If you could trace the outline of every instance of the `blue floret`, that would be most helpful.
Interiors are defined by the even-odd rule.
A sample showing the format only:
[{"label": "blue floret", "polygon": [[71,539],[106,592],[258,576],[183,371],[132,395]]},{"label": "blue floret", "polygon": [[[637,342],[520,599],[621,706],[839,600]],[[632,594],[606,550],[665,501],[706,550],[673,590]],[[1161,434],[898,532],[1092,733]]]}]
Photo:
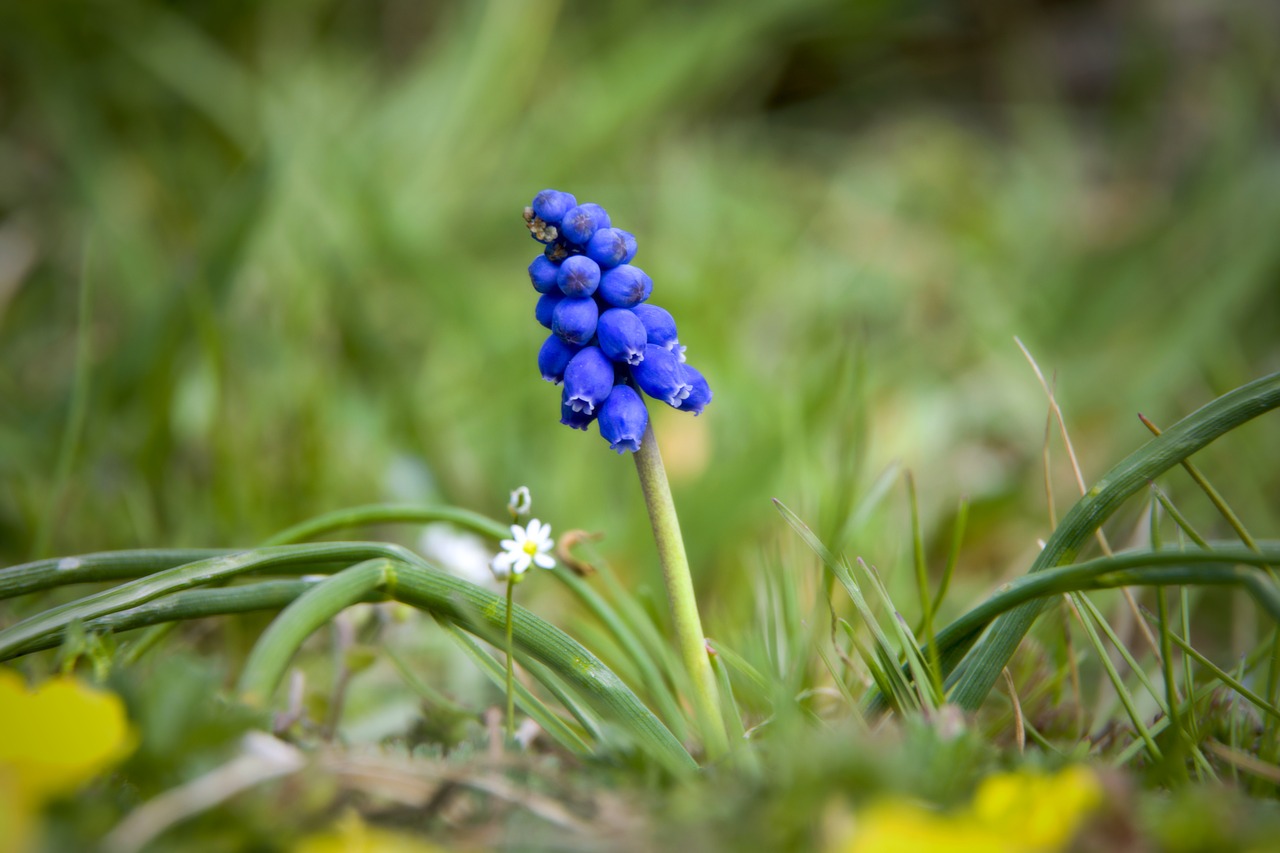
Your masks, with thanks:
[{"label": "blue floret", "polygon": [[621,454],[625,452],[637,452],[648,425],[648,414],[642,399],[632,388],[626,385],[616,385],[599,411],[598,422],[601,435],[610,443],[610,448]]},{"label": "blue floret", "polygon": [[550,292],[557,287],[557,278],[559,271],[559,266],[544,255],[539,255],[529,264],[528,271],[531,282],[535,290],[540,293],[545,294]]},{"label": "blue floret", "polygon": [[564,294],[558,290],[538,296],[538,305],[534,305],[534,317],[547,328],[552,328],[552,319],[556,314],[556,306],[564,302]]},{"label": "blue floret", "polygon": [[652,279],[641,269],[625,263],[606,271],[602,274],[598,292],[603,299],[612,306],[622,308],[633,308],[648,299],[653,287]]},{"label": "blue floret", "polygon": [[601,312],[597,325],[597,333],[600,347],[611,360],[631,365],[639,364],[644,359],[644,348],[646,344],[646,332],[642,323],[631,310],[623,308],[612,308]]},{"label": "blue floret", "polygon": [[562,394],[560,423],[575,429],[587,430],[590,424],[596,420],[596,415],[574,410],[566,401],[567,391]]},{"label": "blue floret", "polygon": [[648,395],[662,401],[675,408],[680,408],[683,402],[692,392],[692,386],[686,379],[683,366],[672,352],[660,346],[650,343],[645,345],[644,360],[631,368],[631,374],[637,385]]},{"label": "blue floret", "polygon": [[531,205],[534,215],[548,224],[557,225],[561,222],[566,212],[577,205],[576,199],[572,194],[552,189],[547,189],[538,193],[534,198]]},{"label": "blue floret", "polygon": [[566,342],[558,335],[553,333],[546,340],[538,353],[538,365],[543,379],[557,385],[563,380],[566,367],[573,356],[577,354],[581,348],[577,345]]},{"label": "blue floret", "polygon": [[611,227],[610,219],[604,208],[597,204],[587,203],[572,208],[565,213],[560,225],[560,233],[566,241],[580,246],[586,244],[598,229]]},{"label": "blue floret", "polygon": [[680,406],[680,411],[688,411],[696,416],[700,414],[713,397],[713,393],[701,372],[686,363],[682,365],[686,380],[693,388]]},{"label": "blue floret", "polygon": [[597,263],[584,255],[575,255],[565,259],[558,268],[557,283],[560,289],[567,297],[585,297],[594,294],[600,281],[601,271]]},{"label": "blue floret", "polygon": [[552,315],[551,330],[571,344],[587,345],[595,334],[598,318],[598,307],[592,297],[563,297],[555,307]]},{"label": "blue floret", "polygon": [[678,343],[677,330],[675,320],[669,312],[658,306],[650,304],[634,306],[633,311],[640,320],[646,329],[648,342],[669,349]]},{"label": "blue floret", "polygon": [[597,262],[602,269],[607,269],[630,262],[637,252],[637,244],[633,235],[621,229],[615,228],[601,228],[592,235],[585,247],[586,255]]},{"label": "blue floret", "polygon": [[541,295],[535,306],[535,316],[538,322],[548,329],[552,329],[555,308],[564,298],[563,294],[558,290]]},{"label": "blue floret", "polygon": [[598,347],[586,347],[579,352],[569,361],[564,374],[565,404],[575,411],[583,412],[589,415],[597,413],[597,408],[606,400],[613,388],[614,372],[612,364]]}]

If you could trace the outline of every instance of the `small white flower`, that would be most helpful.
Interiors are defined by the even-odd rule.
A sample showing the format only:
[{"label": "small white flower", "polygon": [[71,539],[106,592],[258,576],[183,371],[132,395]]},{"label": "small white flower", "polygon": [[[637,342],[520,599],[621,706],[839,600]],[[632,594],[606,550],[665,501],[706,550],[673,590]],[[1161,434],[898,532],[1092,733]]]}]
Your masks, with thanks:
[{"label": "small white flower", "polygon": [[507,507],[514,517],[529,513],[531,509],[531,497],[530,492],[527,486],[521,486],[511,492]]},{"label": "small white flower", "polygon": [[514,538],[502,540],[500,544],[504,550],[495,557],[490,565],[494,574],[500,581],[512,575],[521,575],[533,564],[545,569],[553,568],[556,562],[548,553],[554,545],[550,535],[551,525],[544,525],[537,519],[532,519],[526,528],[516,525],[510,526]]}]

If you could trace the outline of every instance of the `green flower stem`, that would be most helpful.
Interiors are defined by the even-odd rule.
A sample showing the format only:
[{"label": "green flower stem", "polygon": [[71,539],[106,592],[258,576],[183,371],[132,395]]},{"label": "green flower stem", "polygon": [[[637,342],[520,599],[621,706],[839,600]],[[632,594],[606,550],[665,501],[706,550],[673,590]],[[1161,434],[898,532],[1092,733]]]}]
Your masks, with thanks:
[{"label": "green flower stem", "polygon": [[514,683],[513,611],[513,595],[516,579],[515,572],[510,572],[507,577],[506,594],[505,637],[505,670],[507,703],[506,716],[506,731],[508,743],[514,739],[515,732]]},{"label": "green flower stem", "polygon": [[723,722],[715,676],[710,663],[679,523],[656,439],[651,426],[646,429],[639,451],[634,456],[662,567],[671,609],[676,642],[692,685],[692,698],[708,757],[714,760],[725,754],[728,748],[727,737]]},{"label": "green flower stem", "polygon": [[[1230,430],[1280,405],[1280,373],[1275,373],[1239,387],[1190,414],[1113,467],[1072,508],[1062,520],[1029,570],[1032,574],[1072,562],[1095,532],[1125,500],[1148,486],[1150,481]],[[1043,601],[1032,601],[1000,618],[982,643],[974,650],[956,681],[952,700],[965,710],[976,711],[1045,605]],[[972,638],[968,645],[958,646],[942,656],[944,674],[954,670],[974,642]]]}]

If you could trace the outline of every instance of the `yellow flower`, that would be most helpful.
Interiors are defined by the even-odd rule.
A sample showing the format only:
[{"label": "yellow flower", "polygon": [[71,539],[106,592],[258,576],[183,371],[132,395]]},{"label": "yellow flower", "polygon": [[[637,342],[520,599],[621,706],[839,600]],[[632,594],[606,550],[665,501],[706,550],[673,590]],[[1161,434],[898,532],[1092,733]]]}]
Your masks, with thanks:
[{"label": "yellow flower", "polygon": [[1020,839],[1026,850],[1058,850],[1070,841],[1088,814],[1101,804],[1103,796],[1101,785],[1095,775],[1084,766],[1071,766],[1051,776],[1020,772],[996,774],[983,781],[975,795],[972,807],[973,818],[986,826],[999,829]]},{"label": "yellow flower", "polygon": [[70,793],[126,756],[136,743],[121,701],[117,695],[90,687],[72,677],[57,677],[29,690],[18,672],[0,667],[0,838],[9,839],[13,850],[26,850],[34,837],[38,813],[48,799]]},{"label": "yellow flower", "polygon": [[293,853],[440,853],[441,848],[412,836],[369,827],[356,812],[349,812],[327,832],[304,837],[294,848]]},{"label": "yellow flower", "polygon": [[942,853],[997,853],[1014,849],[1006,846],[999,833],[994,833],[959,814],[953,815],[942,814],[914,801],[890,798],[873,805],[857,818],[851,840],[842,849],[843,853],[919,853],[923,851]]},{"label": "yellow flower", "polygon": [[55,677],[30,691],[19,674],[12,670],[0,668],[0,731],[5,735],[0,741],[0,771],[15,779],[20,795],[37,802],[72,791],[121,759],[133,749],[134,741],[122,701],[114,694],[93,688],[72,677]]},{"label": "yellow flower", "polygon": [[942,853],[1049,853],[1063,849],[1074,837],[1090,813],[1102,803],[1103,790],[1095,775],[1084,766],[1074,766],[1050,776],[1022,771],[991,775],[980,784],[969,807],[946,815],[917,802],[901,799],[886,799],[869,807],[856,819],[852,834],[838,849],[845,853],[906,853],[924,850]]}]

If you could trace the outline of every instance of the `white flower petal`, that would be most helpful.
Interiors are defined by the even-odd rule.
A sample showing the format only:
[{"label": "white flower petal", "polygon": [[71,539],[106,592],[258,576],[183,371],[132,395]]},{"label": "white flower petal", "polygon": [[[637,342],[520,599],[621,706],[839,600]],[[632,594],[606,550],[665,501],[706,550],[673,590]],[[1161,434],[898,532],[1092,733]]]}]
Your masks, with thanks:
[{"label": "white flower petal", "polygon": [[505,580],[511,573],[514,556],[507,552],[502,552],[495,556],[490,563],[490,567],[495,577],[499,580]]},{"label": "white flower petal", "polygon": [[555,561],[548,553],[555,545],[550,536],[551,526],[533,518],[526,527],[511,524],[512,538],[500,540],[503,551],[492,561],[491,568],[498,580],[506,579],[512,574],[522,574],[533,564],[546,569],[554,567]]}]

